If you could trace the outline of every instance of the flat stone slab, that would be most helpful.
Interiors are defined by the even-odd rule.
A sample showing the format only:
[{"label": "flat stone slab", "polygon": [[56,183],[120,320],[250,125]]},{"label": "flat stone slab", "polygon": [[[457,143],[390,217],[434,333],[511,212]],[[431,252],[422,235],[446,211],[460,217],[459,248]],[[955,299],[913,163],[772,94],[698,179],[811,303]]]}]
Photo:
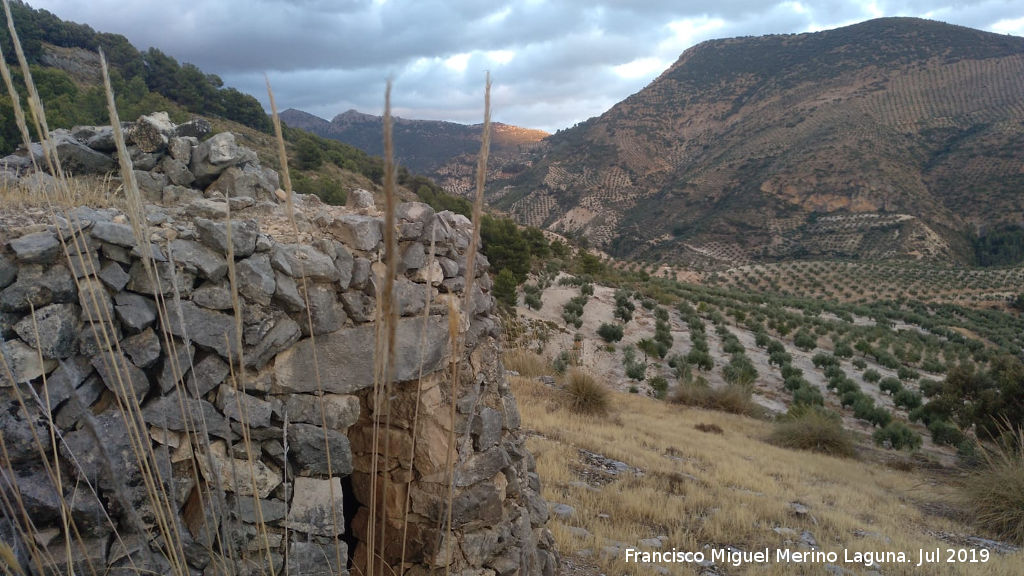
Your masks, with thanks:
[{"label": "flat stone slab", "polygon": [[[326,393],[345,394],[373,386],[375,325],[370,324],[341,330],[316,337],[316,353],[320,368],[319,374],[321,390]],[[436,316],[428,318],[422,352],[420,348],[424,320],[412,317],[400,319],[397,327],[394,375],[398,382],[413,380],[419,375],[421,354],[423,362],[423,375],[429,374],[442,366],[449,353],[447,317]],[[275,364],[276,387],[283,392],[309,393],[318,389],[313,359],[313,339],[306,338],[277,356]]]}]

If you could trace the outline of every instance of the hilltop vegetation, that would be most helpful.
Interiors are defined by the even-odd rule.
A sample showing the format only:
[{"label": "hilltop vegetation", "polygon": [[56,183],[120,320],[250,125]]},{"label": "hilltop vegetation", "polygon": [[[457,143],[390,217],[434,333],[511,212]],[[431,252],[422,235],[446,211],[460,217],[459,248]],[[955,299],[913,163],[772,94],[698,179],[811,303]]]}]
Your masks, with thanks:
[{"label": "hilltop vegetation", "polygon": [[[122,35],[98,32],[87,25],[64,21],[46,10],[36,10],[19,0],[12,0],[11,9],[20,40],[45,107],[51,128],[68,127],[75,125],[100,125],[108,122],[104,98],[99,79],[99,60],[95,53],[102,48],[111,68],[111,80],[117,95],[120,114],[127,119],[157,110],[167,110],[176,121],[184,121],[191,114],[220,117],[266,132],[270,131],[270,121],[256,98],[224,85],[222,79],[213,74],[205,73],[193,64],[181,63],[157,49],[138,50]],[[21,141],[13,122],[5,122],[0,129],[0,153],[9,153]],[[13,64],[17,61],[9,31],[4,25],[0,31],[0,44],[7,62]],[[5,94],[0,99],[0,116],[11,118],[11,98]],[[19,76],[15,85],[23,86]]]}]

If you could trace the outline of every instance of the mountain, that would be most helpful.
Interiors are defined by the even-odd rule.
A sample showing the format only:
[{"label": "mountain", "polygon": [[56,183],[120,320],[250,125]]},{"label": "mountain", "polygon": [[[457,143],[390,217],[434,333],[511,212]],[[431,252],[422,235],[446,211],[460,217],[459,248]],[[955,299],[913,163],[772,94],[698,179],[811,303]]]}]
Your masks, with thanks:
[{"label": "mountain", "polygon": [[[392,125],[397,162],[411,171],[432,176],[446,189],[452,192],[465,194],[472,190],[476,159],[481,143],[481,124],[467,125],[442,121],[404,119],[395,117]],[[298,128],[357,147],[372,155],[383,155],[382,117],[350,110],[336,116],[329,121],[300,110],[288,109],[280,113],[281,120],[293,128]],[[490,177],[504,179],[512,176],[522,167],[516,165],[514,159],[537,145],[549,133],[500,123],[492,123],[492,136],[490,162]]]},{"label": "mountain", "polygon": [[908,256],[962,262],[972,261],[971,234],[1002,226],[1024,224],[1024,39],[914,18],[883,18],[829,31],[707,41],[688,50],[651,84],[601,115],[547,138],[534,152],[531,166],[512,177],[493,182],[491,201],[514,212],[522,222],[582,236],[615,255],[714,264],[820,256],[875,258]]}]

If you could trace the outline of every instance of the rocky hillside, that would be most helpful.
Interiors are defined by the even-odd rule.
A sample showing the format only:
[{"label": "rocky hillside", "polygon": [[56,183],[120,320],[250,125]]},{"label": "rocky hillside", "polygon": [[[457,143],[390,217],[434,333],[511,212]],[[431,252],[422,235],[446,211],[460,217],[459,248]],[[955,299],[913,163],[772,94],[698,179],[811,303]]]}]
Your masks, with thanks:
[{"label": "rocky hillside", "polygon": [[[367,191],[355,191],[349,208],[327,206],[311,195],[294,196],[294,216],[286,210],[277,175],[228,132],[198,140],[209,124],[175,125],[160,113],[126,126],[143,198],[139,213],[119,210],[120,193],[88,206],[65,205],[54,178],[32,166],[32,155],[6,157],[4,177],[19,205],[0,214],[0,309],[3,337],[0,391],[4,507],[0,511],[0,562],[15,573],[293,573],[312,574],[367,573],[369,557],[418,575],[446,567],[456,574],[496,573],[550,576],[559,570],[532,457],[523,447],[518,412],[498,359],[498,326],[484,257],[469,278],[466,263],[472,224],[465,217],[413,202],[397,208],[398,254],[383,246],[384,221]],[[398,311],[392,381],[386,398],[375,384],[376,303],[384,288],[382,261],[400,258],[394,294]],[[78,127],[52,135],[64,168],[105,173],[113,168],[110,126]],[[472,285],[469,307],[459,305]]]},{"label": "rocky hillside", "polygon": [[[467,125],[450,122],[395,118],[393,126],[396,158],[399,164],[414,172],[431,176],[448,191],[458,194],[467,194],[474,185],[476,156],[480,150],[481,125]],[[356,147],[371,155],[382,156],[382,117],[350,110],[334,117],[330,122],[303,111],[289,109],[281,112],[281,119],[291,127],[300,128],[322,137],[334,139]],[[546,132],[499,123],[492,123],[492,137],[489,174],[490,178],[507,179],[517,174],[527,167],[522,161],[523,153],[529,151],[548,135]]]},{"label": "rocky hillside", "polygon": [[502,206],[513,210],[523,222],[583,235],[612,253],[716,264],[822,255],[861,258],[914,257],[961,261],[970,259],[966,231],[999,223],[1018,225],[1024,222],[1024,207],[1021,203],[1024,119],[1024,39],[912,18],[885,18],[824,32],[708,41],[688,50],[654,82],[604,114],[551,137],[538,149],[535,166],[493,185]]}]

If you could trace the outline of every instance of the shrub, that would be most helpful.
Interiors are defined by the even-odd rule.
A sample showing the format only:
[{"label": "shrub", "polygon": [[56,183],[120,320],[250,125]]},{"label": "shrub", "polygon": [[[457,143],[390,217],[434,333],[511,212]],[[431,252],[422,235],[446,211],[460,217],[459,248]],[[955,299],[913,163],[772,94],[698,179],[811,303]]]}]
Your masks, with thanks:
[{"label": "shrub", "polygon": [[966,437],[960,429],[948,421],[944,420],[935,420],[928,424],[928,429],[934,442],[938,444],[943,444],[951,446],[957,446],[966,440]]},{"label": "shrub", "polygon": [[687,355],[686,359],[688,363],[693,364],[703,371],[707,371],[712,369],[714,365],[713,359],[707,351],[698,350],[695,346]]},{"label": "shrub", "polygon": [[920,435],[902,422],[891,422],[875,432],[872,437],[877,445],[887,445],[893,449],[897,449],[916,450],[921,446],[922,440]]},{"label": "shrub", "polygon": [[775,425],[770,438],[774,444],[788,448],[814,451],[841,457],[851,457],[855,455],[855,444],[848,432],[843,429],[840,417],[833,412],[819,408],[793,407],[788,415],[780,419]]},{"label": "shrub", "polygon": [[755,345],[760,348],[766,348],[771,340],[769,336],[766,332],[760,331],[755,334]]},{"label": "shrub", "polygon": [[834,355],[839,357],[846,358],[851,358],[854,354],[854,350],[847,341],[843,340],[836,343],[834,347]]},{"label": "shrub", "polygon": [[809,351],[814,349],[817,345],[817,340],[814,334],[803,329],[800,329],[794,337],[794,345],[801,350]]},{"label": "shrub", "polygon": [[781,365],[781,374],[784,379],[790,378],[794,376],[802,376],[803,372],[801,368],[796,367],[789,363]]},{"label": "shrub", "polygon": [[696,430],[707,433],[722,434],[724,433],[723,429],[719,426],[714,424],[697,423],[694,427]]},{"label": "shrub", "polygon": [[1004,434],[1002,443],[992,447],[981,448],[982,464],[963,485],[963,494],[969,507],[973,512],[976,522],[1000,538],[1024,544],[1024,430]]},{"label": "shrub", "polygon": [[872,369],[864,370],[862,377],[866,382],[875,383],[881,381],[881,374],[876,370]]},{"label": "shrub", "polygon": [[845,377],[845,373],[842,368],[837,365],[827,365],[823,372],[826,377],[830,379],[840,377]]},{"label": "shrub", "polygon": [[571,399],[571,407],[574,411],[586,414],[603,414],[607,412],[609,402],[608,393],[604,386],[591,374],[582,370],[574,368],[568,372],[566,389]]},{"label": "shrub", "polygon": [[730,337],[724,339],[723,346],[723,352],[728,354],[732,354],[741,353],[745,351],[743,346],[736,337],[730,334]]},{"label": "shrub", "polygon": [[920,406],[922,402],[921,397],[918,393],[908,389],[902,389],[895,394],[894,399],[895,404],[907,410],[912,410]]},{"label": "shrub", "polygon": [[816,368],[823,368],[827,366],[839,366],[839,360],[833,356],[820,351],[812,357],[812,362]]},{"label": "shrub", "polygon": [[629,362],[625,364],[625,375],[631,379],[638,381],[642,381],[645,379],[646,365],[639,362]]},{"label": "shrub", "polygon": [[866,361],[862,358],[857,358],[852,360],[852,364],[859,370],[864,370],[867,366]]},{"label": "shrub", "polygon": [[919,388],[922,395],[926,397],[931,397],[937,394],[941,391],[942,385],[941,383],[930,379],[920,380]]},{"label": "shrub", "polygon": [[848,407],[854,405],[858,399],[863,395],[859,390],[849,390],[851,391],[842,392],[841,399],[841,405],[844,407]]},{"label": "shrub", "polygon": [[900,380],[904,381],[909,380],[914,380],[919,379],[920,375],[917,371],[905,366],[900,366],[897,370],[897,376]]},{"label": "shrub", "polygon": [[809,382],[800,376],[792,376],[785,379],[784,382],[784,386],[787,390],[794,391],[806,385],[810,385]]},{"label": "shrub", "polygon": [[600,337],[607,342],[617,342],[621,340],[623,336],[623,326],[618,324],[602,323],[597,332]]},{"label": "shrub", "polygon": [[769,355],[769,364],[773,365],[782,366],[788,364],[792,362],[792,356],[788,353],[784,351],[772,351]]},{"label": "shrub", "polygon": [[668,390],[668,381],[664,377],[658,376],[649,379],[648,383],[655,392],[655,397],[660,399],[665,397]]},{"label": "shrub", "polygon": [[860,392],[860,388],[858,384],[853,380],[849,378],[844,378],[839,381],[836,386],[836,390],[838,394],[844,394],[847,392],[853,391]]},{"label": "shrub", "polygon": [[564,374],[568,368],[571,360],[568,351],[562,351],[552,362],[552,366],[557,374]]},{"label": "shrub", "polygon": [[884,427],[888,425],[892,422],[892,416],[890,412],[884,408],[879,406],[873,406],[866,419],[873,425],[877,427]]},{"label": "shrub", "polygon": [[731,384],[748,385],[754,382],[757,377],[757,370],[749,359],[742,353],[732,355],[730,362],[721,370],[725,381]]},{"label": "shrub", "polygon": [[793,391],[793,402],[795,405],[822,406],[824,405],[824,399],[818,389],[812,386],[803,386]]},{"label": "shrub", "polygon": [[883,392],[889,393],[890,395],[894,395],[903,390],[902,384],[898,379],[891,377],[885,377],[879,383],[879,389]]},{"label": "shrub", "polygon": [[711,388],[703,378],[699,378],[695,381],[690,383],[684,383],[677,387],[670,400],[675,403],[707,409],[727,412],[755,417],[763,417],[764,409],[752,401],[752,390],[748,386],[730,385],[717,389]]},{"label": "shrub", "polygon": [[530,308],[534,310],[540,310],[543,305],[540,295],[535,293],[527,293],[524,297],[524,303]]}]

